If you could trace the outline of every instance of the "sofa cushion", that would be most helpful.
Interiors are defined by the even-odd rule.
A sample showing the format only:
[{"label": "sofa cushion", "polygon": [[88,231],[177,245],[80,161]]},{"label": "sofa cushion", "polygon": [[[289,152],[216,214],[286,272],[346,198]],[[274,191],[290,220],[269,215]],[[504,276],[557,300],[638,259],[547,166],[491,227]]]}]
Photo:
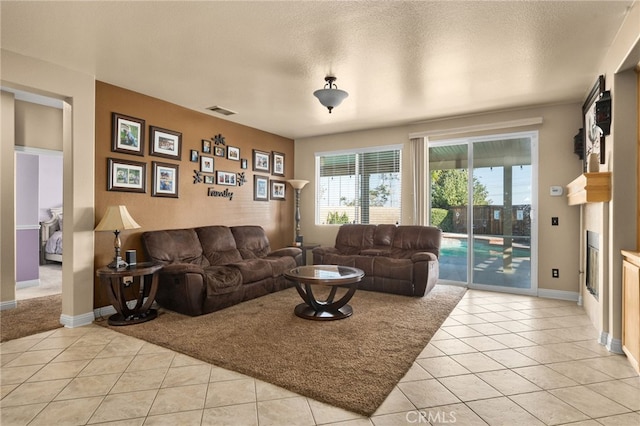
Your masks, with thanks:
[{"label": "sofa cushion", "polygon": [[187,263],[196,264],[203,267],[209,266],[209,262],[203,255],[203,250],[197,235],[194,229],[177,229],[172,230],[147,231],[142,234],[142,240],[148,255],[152,261],[165,264],[176,263]]},{"label": "sofa cushion", "polygon": [[362,224],[346,224],[341,226],[336,237],[336,241],[335,246],[341,254],[348,255],[352,255],[359,254],[360,250],[371,248],[373,247],[374,233],[376,225]]},{"label": "sofa cushion", "polygon": [[263,228],[259,226],[250,226],[235,226],[230,228],[231,231],[235,240],[236,246],[243,259],[251,259],[262,258],[268,255],[271,251],[269,241]]},{"label": "sofa cushion", "polygon": [[397,227],[395,233],[392,244],[392,257],[410,259],[413,254],[417,252],[429,252],[434,254],[439,257],[439,249],[441,242],[441,230],[435,227],[417,226],[406,225]]},{"label": "sofa cushion", "polygon": [[199,238],[203,250],[203,254],[207,259],[211,265],[226,265],[241,261],[242,257],[238,249],[233,235],[228,227],[224,226],[208,226],[196,228],[195,230]]},{"label": "sofa cushion", "polygon": [[238,289],[242,284],[242,275],[238,269],[230,266],[211,266],[204,268],[207,290],[207,295],[216,295],[230,293],[238,290]]},{"label": "sofa cushion", "polygon": [[242,280],[243,284],[253,283],[273,276],[271,264],[269,261],[262,259],[246,259],[228,266],[236,268],[242,276]]},{"label": "sofa cushion", "polygon": [[375,227],[374,237],[373,241],[374,247],[382,249],[391,247],[397,226],[392,224],[381,224]]}]

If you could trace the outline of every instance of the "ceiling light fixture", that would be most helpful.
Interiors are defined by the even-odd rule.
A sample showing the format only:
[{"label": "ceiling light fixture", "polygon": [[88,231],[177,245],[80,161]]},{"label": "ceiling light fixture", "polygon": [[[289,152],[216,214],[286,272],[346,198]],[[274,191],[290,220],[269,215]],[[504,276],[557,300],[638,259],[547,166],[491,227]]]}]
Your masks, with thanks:
[{"label": "ceiling light fixture", "polygon": [[338,89],[334,83],[338,78],[331,76],[326,76],[325,79],[326,83],[323,89],[317,90],[313,93],[319,100],[322,105],[328,108],[330,114],[333,108],[339,105],[348,95],[346,91]]}]

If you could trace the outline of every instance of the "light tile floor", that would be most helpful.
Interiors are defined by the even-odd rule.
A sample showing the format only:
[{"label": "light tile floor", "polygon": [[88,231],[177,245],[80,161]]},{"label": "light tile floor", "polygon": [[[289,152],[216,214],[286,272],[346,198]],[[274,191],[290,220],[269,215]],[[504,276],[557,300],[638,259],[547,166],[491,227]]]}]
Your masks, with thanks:
[{"label": "light tile floor", "polygon": [[630,366],[624,356],[611,354],[596,342],[597,334],[583,310],[570,302],[482,291],[470,290],[423,351],[409,371],[370,419],[304,397],[253,378],[229,371],[95,325],[73,329],[60,329],[0,344],[1,364],[0,424],[5,425],[73,425],[96,424],[127,425],[327,425],[369,426],[426,424],[495,425],[640,425],[640,378]]}]

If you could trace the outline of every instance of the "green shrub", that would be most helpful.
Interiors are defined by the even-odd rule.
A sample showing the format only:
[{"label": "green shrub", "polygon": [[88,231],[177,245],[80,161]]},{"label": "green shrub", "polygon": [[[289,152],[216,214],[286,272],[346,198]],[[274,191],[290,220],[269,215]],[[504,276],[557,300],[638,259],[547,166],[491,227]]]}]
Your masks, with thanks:
[{"label": "green shrub", "polygon": [[346,224],[351,222],[346,212],[340,213],[336,211],[337,212],[329,212],[327,218],[327,224]]}]

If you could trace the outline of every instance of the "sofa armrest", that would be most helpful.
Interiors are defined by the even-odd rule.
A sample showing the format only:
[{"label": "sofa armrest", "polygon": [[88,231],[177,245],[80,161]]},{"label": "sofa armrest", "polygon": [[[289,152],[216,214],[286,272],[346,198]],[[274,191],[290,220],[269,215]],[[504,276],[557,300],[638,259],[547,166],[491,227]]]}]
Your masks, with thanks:
[{"label": "sofa armrest", "polygon": [[204,269],[198,265],[185,263],[176,263],[163,266],[161,273],[164,274],[170,274],[172,275],[190,273],[195,273],[204,275]]},{"label": "sofa armrest", "polygon": [[158,291],[156,295],[156,301],[162,306],[171,310],[184,314],[194,316],[202,314],[203,302],[206,296],[206,276],[204,270],[198,265],[182,263],[165,265],[159,272],[159,282]]},{"label": "sofa armrest", "polygon": [[411,260],[415,263],[416,262],[425,261],[429,262],[430,261],[437,261],[438,259],[436,255],[432,253],[428,252],[417,252],[419,253],[415,253],[411,256]]},{"label": "sofa armrest", "polygon": [[339,250],[334,247],[328,246],[319,246],[321,247],[316,247],[312,249],[313,257],[313,264],[321,264],[325,263],[324,260],[324,256],[331,254],[340,254]]},{"label": "sofa armrest", "polygon": [[301,249],[297,247],[286,247],[278,249],[277,249],[271,252],[268,256],[280,257],[287,256],[296,257],[302,253]]}]

